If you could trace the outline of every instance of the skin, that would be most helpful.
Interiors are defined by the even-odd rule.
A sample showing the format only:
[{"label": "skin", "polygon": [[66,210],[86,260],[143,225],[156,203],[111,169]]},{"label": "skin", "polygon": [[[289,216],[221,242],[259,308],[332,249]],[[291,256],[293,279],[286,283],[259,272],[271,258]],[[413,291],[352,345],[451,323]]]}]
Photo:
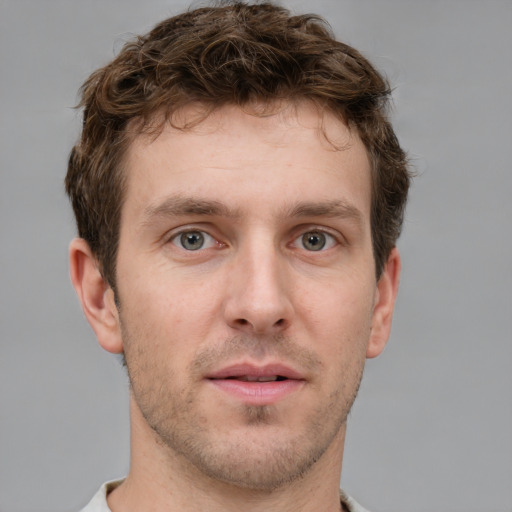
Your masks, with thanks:
[{"label": "skin", "polygon": [[[389,334],[400,269],[398,250],[392,250],[382,275],[376,280],[370,229],[370,163],[360,138],[329,113],[321,115],[314,106],[304,103],[284,106],[265,118],[251,115],[234,106],[222,107],[192,130],[180,131],[167,125],[157,139],[138,135],[130,146],[124,162],[129,184],[122,210],[117,271],[117,308],[111,288],[104,281],[86,242],[78,239],[71,243],[71,275],[85,313],[104,349],[125,354],[131,385],[131,470],[125,482],[108,496],[112,511],[179,510],[340,511],[338,491],[347,416],[358,389],[366,357],[375,357],[383,350]],[[211,375],[228,367],[245,364],[259,369],[278,364],[295,372],[292,386],[276,398],[247,398],[218,386]],[[185,118],[194,112],[192,105],[180,113]],[[270,389],[263,383],[250,389]]]}]

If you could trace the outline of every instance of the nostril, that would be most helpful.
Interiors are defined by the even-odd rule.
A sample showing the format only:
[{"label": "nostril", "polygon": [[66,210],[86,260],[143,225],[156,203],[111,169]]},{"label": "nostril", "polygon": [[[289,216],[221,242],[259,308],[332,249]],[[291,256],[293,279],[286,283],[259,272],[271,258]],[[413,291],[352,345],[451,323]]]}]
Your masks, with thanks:
[{"label": "nostril", "polygon": [[247,315],[245,311],[237,311],[238,315],[233,314],[230,319],[229,311],[226,316],[227,323],[230,327],[244,331],[260,334],[267,333],[274,333],[286,330],[290,325],[290,320],[283,310],[278,312],[254,308],[253,311],[249,311]]}]

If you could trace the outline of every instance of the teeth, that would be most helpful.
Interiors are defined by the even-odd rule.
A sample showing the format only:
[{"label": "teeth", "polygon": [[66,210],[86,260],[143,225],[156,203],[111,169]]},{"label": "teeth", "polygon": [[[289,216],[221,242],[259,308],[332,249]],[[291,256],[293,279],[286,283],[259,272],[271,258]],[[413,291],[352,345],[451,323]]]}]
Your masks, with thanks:
[{"label": "teeth", "polygon": [[277,376],[268,376],[260,377],[248,376],[244,376],[239,378],[239,380],[243,381],[252,382],[268,382],[275,381],[277,380]]}]

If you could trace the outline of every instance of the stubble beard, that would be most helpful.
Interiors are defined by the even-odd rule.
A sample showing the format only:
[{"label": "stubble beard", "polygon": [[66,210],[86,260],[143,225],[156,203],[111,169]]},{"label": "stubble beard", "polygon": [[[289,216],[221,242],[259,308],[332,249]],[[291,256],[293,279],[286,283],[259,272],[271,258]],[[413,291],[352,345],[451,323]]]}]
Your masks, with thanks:
[{"label": "stubble beard", "polygon": [[[172,457],[180,459],[183,464],[190,467],[213,480],[256,492],[272,492],[302,478],[314,465],[334,442],[337,437],[343,435],[346,420],[357,393],[362,376],[363,366],[341,368],[340,373],[346,377],[340,389],[334,390],[328,398],[309,413],[301,432],[296,432],[293,425],[289,426],[288,436],[272,435],[279,432],[278,416],[273,406],[259,406],[241,405],[237,412],[252,435],[234,436],[213,429],[198,405],[195,390],[184,387],[171,389],[163,383],[172,382],[172,376],[167,373],[159,375],[158,370],[169,371],[166,367],[157,365],[157,361],[138,347],[134,355],[130,349],[133,345],[127,332],[123,332],[126,350],[125,355],[132,394],[143,417],[154,433],[156,442]],[[253,353],[258,342],[251,338],[237,337],[226,341],[221,350],[207,350],[196,358],[190,368],[192,375],[199,373],[213,361],[229,360],[226,356]],[[321,364],[311,353],[298,348],[288,339],[281,336],[267,345],[280,348],[275,353],[290,361],[296,361],[311,368]],[[143,381],[149,374],[158,387]]]}]

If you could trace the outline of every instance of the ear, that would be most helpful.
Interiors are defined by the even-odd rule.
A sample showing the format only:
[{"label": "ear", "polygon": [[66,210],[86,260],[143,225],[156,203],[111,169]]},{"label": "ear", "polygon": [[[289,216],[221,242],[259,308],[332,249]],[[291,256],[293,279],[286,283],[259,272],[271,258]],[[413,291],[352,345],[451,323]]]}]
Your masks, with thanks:
[{"label": "ear", "polygon": [[372,358],[378,356],[383,350],[386,344],[390,334],[395,301],[397,295],[399,284],[401,265],[401,259],[398,251],[395,247],[391,252],[379,279],[377,285],[374,308],[373,310],[371,332],[366,354],[367,358]]},{"label": "ear", "polygon": [[77,238],[71,242],[69,251],[71,280],[82,306],[85,315],[96,335],[101,346],[110,353],[121,353],[123,349],[118,311],[115,301],[113,290],[103,278],[99,270],[97,261],[85,239]]}]

